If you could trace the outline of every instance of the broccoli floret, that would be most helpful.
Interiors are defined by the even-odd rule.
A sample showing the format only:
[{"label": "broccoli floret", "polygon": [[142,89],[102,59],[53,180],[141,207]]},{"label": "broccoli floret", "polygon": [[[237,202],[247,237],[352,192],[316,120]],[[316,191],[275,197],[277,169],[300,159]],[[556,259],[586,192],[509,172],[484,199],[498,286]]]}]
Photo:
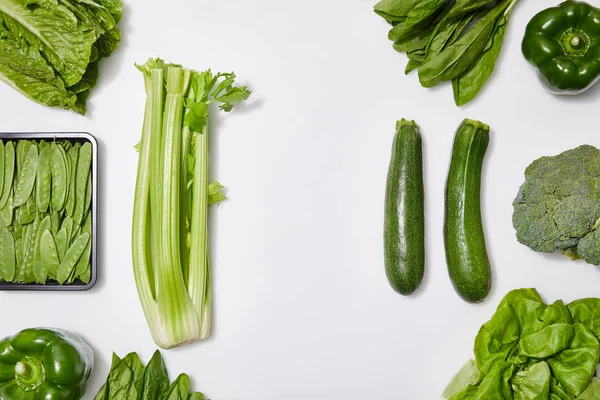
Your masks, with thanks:
[{"label": "broccoli floret", "polygon": [[588,145],[585,145],[566,151],[556,156],[539,158],[530,164],[525,171],[525,181],[521,186],[514,202],[513,223],[518,241],[536,251],[549,252],[562,251],[571,258],[580,258],[591,264],[600,265],[600,233],[597,229],[600,225],[600,150]]}]

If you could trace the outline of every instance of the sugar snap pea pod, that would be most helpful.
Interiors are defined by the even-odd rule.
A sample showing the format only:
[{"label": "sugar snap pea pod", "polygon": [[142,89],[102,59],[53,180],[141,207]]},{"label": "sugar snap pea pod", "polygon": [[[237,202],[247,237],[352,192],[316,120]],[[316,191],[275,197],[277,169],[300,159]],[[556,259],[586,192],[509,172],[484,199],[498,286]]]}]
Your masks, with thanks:
[{"label": "sugar snap pea pod", "polygon": [[85,220],[85,218],[88,214],[90,210],[92,194],[92,183],[91,170],[89,176],[88,174],[88,179],[86,189],[85,200],[84,209],[84,213],[83,217]]},{"label": "sugar snap pea pod", "polygon": [[78,277],[82,282],[86,284],[90,282],[91,276],[91,266],[85,270],[85,272]]},{"label": "sugar snap pea pod", "polygon": [[51,231],[53,235],[56,235],[60,229],[61,225],[61,219],[59,214],[55,211],[53,211],[50,216],[51,216]]},{"label": "sugar snap pea pod", "polygon": [[69,246],[69,241],[67,229],[64,227],[59,230],[55,237],[55,241],[58,254],[61,261],[63,260],[66,252]]},{"label": "sugar snap pea pod", "polygon": [[5,161],[4,163],[5,155],[5,147],[4,143],[1,139],[0,142],[0,193],[1,195],[4,184],[4,169]]},{"label": "sugar snap pea pod", "polygon": [[71,141],[65,140],[58,143],[64,148],[65,152],[67,152],[72,148],[73,144]]},{"label": "sugar snap pea pod", "polygon": [[71,147],[67,154],[70,167],[69,187],[67,195],[66,206],[65,205],[66,214],[70,216],[74,216],[75,201],[76,195],[75,188],[76,178],[76,174],[79,152],[80,144],[76,143],[73,147]]},{"label": "sugar snap pea pod", "polygon": [[66,253],[64,258],[61,263],[58,269],[57,277],[57,281],[62,284],[67,280],[72,273],[78,261],[84,252],[88,242],[90,239],[90,235],[86,233],[82,233],[69,248]]},{"label": "sugar snap pea pod", "polygon": [[15,166],[15,151],[13,142],[9,141],[5,146],[4,167],[4,179],[4,183],[0,197],[0,209],[4,208],[12,191],[13,185]]},{"label": "sugar snap pea pod", "polygon": [[0,216],[3,223],[6,227],[10,226],[12,224],[14,213],[13,201],[13,197],[12,190],[11,190],[4,207],[0,210]]},{"label": "sugar snap pea pod", "polygon": [[[19,172],[22,170],[24,161],[26,157],[26,155],[30,148],[32,144],[32,142],[27,140],[20,140],[17,142],[16,153],[16,157],[17,171]],[[19,174],[17,174],[18,178]]]},{"label": "sugar snap pea pod", "polygon": [[81,224],[83,218],[84,210],[86,189],[91,166],[92,152],[92,148],[91,143],[87,142],[80,148],[76,174],[76,188],[75,186],[76,193],[74,219],[77,224]]},{"label": "sugar snap pea pod", "polygon": [[[36,200],[34,195],[31,195],[28,199],[25,205],[26,205],[27,212],[30,213],[37,214]],[[34,186],[34,191],[35,189],[35,184]]]},{"label": "sugar snap pea pod", "polygon": [[19,224],[17,220],[13,226],[12,224],[12,230],[15,240],[23,237],[23,225]]},{"label": "sugar snap pea pod", "polygon": [[3,227],[4,228],[0,228],[0,277],[7,282],[12,282],[14,278],[16,266],[15,243],[13,235],[8,229]]},{"label": "sugar snap pea pod", "polygon": [[32,192],[35,181],[36,173],[37,169],[38,153],[37,145],[32,144],[27,152],[19,173],[18,181],[15,189],[13,202],[15,207],[25,204]]},{"label": "sugar snap pea pod", "polygon": [[35,249],[35,241],[40,220],[36,218],[33,223],[29,225],[28,234],[28,242],[23,244],[27,246],[25,246],[24,251],[23,264],[22,268],[24,271],[24,282],[26,283],[35,282],[35,277],[33,268],[33,264]]},{"label": "sugar snap pea pod", "polygon": [[23,244],[23,239],[24,238],[20,237],[19,238],[15,238],[15,247],[16,265],[15,274],[17,274],[23,261],[23,253],[22,248],[23,250],[22,242]]},{"label": "sugar snap pea pod", "polygon": [[84,275],[86,275],[91,266],[90,265],[90,258],[91,254],[92,242],[91,237],[92,233],[91,214],[88,214],[84,222],[82,229],[82,233],[86,233],[91,236],[84,251],[81,257],[78,261],[76,267],[75,275],[74,276],[79,278],[85,283],[89,283],[89,277],[87,281],[84,280]]},{"label": "sugar snap pea pod", "polygon": [[41,155],[42,150],[45,148],[49,147],[50,145],[47,141],[43,140],[42,140],[38,142],[38,150]]},{"label": "sugar snap pea pod", "polygon": [[67,233],[67,243],[71,243],[75,238],[74,234],[73,234],[75,230],[75,226],[74,222],[72,218],[68,216],[66,216],[63,220],[62,222],[61,229],[66,229]]},{"label": "sugar snap pea pod", "polygon": [[64,207],[67,190],[67,170],[66,155],[63,148],[55,143],[51,143],[51,150],[52,179],[51,186],[52,184],[51,198],[51,203],[54,210],[60,212]]},{"label": "sugar snap pea pod", "polygon": [[23,233],[21,245],[22,260],[17,267],[18,267],[17,276],[16,281],[24,283],[31,282],[26,278],[29,278],[27,269],[27,265],[29,261],[30,255],[30,247],[32,240],[32,232],[33,224],[23,225]]},{"label": "sugar snap pea pod", "polygon": [[50,217],[46,216],[40,223],[36,233],[35,245],[33,263],[33,270],[35,278],[38,283],[44,283],[47,281],[48,273],[48,269],[46,265],[43,261],[41,255],[41,238],[44,231],[49,230],[51,226]]},{"label": "sugar snap pea pod", "polygon": [[36,214],[35,211],[32,213],[29,212],[27,204],[25,204],[18,208],[18,222],[23,225],[29,224],[32,223],[35,218]]},{"label": "sugar snap pea pod", "polygon": [[[42,212],[46,212],[50,203],[51,189],[51,151],[49,145],[46,145],[39,153],[36,178],[36,200],[38,211]],[[46,141],[41,143],[47,143]]]},{"label": "sugar snap pea pod", "polygon": [[42,234],[40,242],[40,250],[42,261],[45,265],[49,276],[56,279],[58,270],[60,263],[59,257],[57,251],[56,245],[52,234],[50,230],[46,229]]}]

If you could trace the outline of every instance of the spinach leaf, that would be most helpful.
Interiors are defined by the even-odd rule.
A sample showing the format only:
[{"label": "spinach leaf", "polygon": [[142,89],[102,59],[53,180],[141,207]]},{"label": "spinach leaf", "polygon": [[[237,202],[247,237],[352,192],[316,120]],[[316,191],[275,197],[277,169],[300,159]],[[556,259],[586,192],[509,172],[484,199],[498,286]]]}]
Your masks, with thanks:
[{"label": "spinach leaf", "polygon": [[143,379],[143,386],[141,400],[162,400],[162,396],[167,390],[169,386],[169,380],[165,364],[159,351],[157,350],[146,367]]},{"label": "spinach leaf", "polygon": [[374,11],[388,21],[388,22],[401,21],[405,20],[409,12],[418,4],[420,0],[382,0],[374,6]]},{"label": "spinach leaf", "polygon": [[132,374],[131,384],[127,391],[127,399],[136,399],[141,397],[144,380],[144,374],[145,368],[139,357],[136,353],[129,353],[123,358],[122,363],[128,367]]},{"label": "spinach leaf", "polygon": [[389,31],[388,36],[389,40],[396,42],[415,33],[420,30],[423,30],[430,21],[434,18],[445,3],[445,0],[421,0],[415,7],[410,10],[405,20],[397,24]]},{"label": "spinach leaf", "polygon": [[427,55],[424,61],[427,62],[436,56],[444,49],[456,30],[461,24],[462,20],[458,20],[445,24],[441,23],[437,25],[436,30],[431,36],[431,38],[427,46]]},{"label": "spinach leaf", "polygon": [[447,21],[452,21],[460,18],[468,14],[481,9],[485,8],[496,0],[457,0],[454,5],[450,10],[446,17]]},{"label": "spinach leaf", "polygon": [[167,390],[167,392],[163,398],[165,400],[187,400],[189,392],[190,386],[190,381],[188,375],[184,374],[180,374]]},{"label": "spinach leaf", "polygon": [[496,61],[503,43],[504,38],[509,15],[504,15],[498,22],[494,32],[488,43],[489,48],[482,53],[479,57],[463,74],[453,80],[453,87],[454,97],[456,105],[461,106],[472,100],[479,92],[493,71],[495,66]]},{"label": "spinach leaf", "polygon": [[491,9],[470,29],[454,43],[445,49],[435,57],[425,64],[419,69],[419,79],[423,87],[432,87],[444,81],[451,80],[457,77],[467,70],[472,63],[477,59],[485,47],[494,29],[496,21],[505,11],[511,4],[512,0],[503,0],[499,5]]}]

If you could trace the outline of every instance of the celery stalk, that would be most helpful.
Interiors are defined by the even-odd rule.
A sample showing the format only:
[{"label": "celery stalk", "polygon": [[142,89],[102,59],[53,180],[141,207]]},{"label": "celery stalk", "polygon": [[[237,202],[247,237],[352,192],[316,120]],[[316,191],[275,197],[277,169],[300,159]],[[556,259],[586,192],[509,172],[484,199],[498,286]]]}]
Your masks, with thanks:
[{"label": "celery stalk", "polygon": [[235,75],[231,73],[213,75],[210,70],[203,72],[192,71],[177,65],[166,64],[161,59],[150,59],[146,64],[137,67],[143,72],[147,96],[137,174],[132,235],[134,275],[141,303],[154,340],[158,346],[166,349],[205,338],[210,334],[212,309],[210,257],[208,227],[208,206],[226,198],[221,192],[222,186],[216,182],[209,183],[208,113],[209,103],[220,103],[220,109],[228,112],[238,103],[248,98],[250,92],[244,87],[233,87]]}]

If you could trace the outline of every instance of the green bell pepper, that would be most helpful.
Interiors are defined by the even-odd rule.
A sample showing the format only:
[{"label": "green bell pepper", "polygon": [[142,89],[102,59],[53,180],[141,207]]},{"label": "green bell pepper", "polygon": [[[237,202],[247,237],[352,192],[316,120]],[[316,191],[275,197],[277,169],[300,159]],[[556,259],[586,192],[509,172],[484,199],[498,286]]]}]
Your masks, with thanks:
[{"label": "green bell pepper", "polygon": [[600,76],[600,10],[584,2],[568,0],[555,7],[549,8],[535,15],[527,25],[522,44],[522,51],[525,57],[537,70],[540,78],[550,91],[559,94],[576,94],[584,91],[595,83]]},{"label": "green bell pepper", "polygon": [[0,341],[0,400],[78,400],[83,397],[93,364],[93,351],[80,337],[64,331],[52,329],[25,329],[14,336],[5,338]]}]

